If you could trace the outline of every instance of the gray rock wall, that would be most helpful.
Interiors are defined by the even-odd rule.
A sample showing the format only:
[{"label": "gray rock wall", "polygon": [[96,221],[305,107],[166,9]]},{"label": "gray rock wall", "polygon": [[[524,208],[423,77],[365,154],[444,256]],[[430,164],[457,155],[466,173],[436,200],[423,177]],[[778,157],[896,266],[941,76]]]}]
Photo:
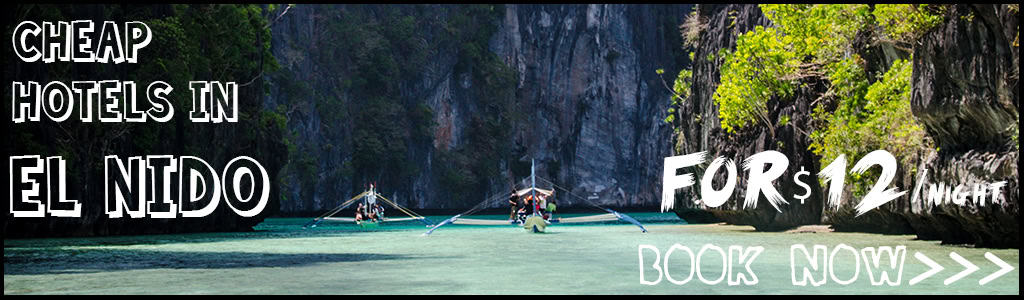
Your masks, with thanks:
[{"label": "gray rock wall", "polygon": [[[804,190],[791,179],[801,168],[814,174],[820,169],[818,159],[807,149],[810,142],[809,137],[800,129],[810,127],[810,102],[823,91],[822,81],[807,82],[807,86],[796,91],[797,99],[792,101],[779,101],[772,99],[768,105],[769,117],[774,124],[781,124],[780,119],[786,115],[791,119],[786,126],[775,126],[773,135],[765,126],[748,126],[730,135],[721,128],[717,105],[712,96],[719,83],[720,69],[725,60],[717,55],[721,48],[733,49],[739,34],[752,30],[757,26],[767,26],[771,24],[763,15],[757,5],[700,5],[698,9],[698,15],[706,26],[696,44],[693,67],[693,81],[690,98],[683,103],[677,113],[677,117],[680,133],[675,136],[683,154],[707,151],[708,163],[716,157],[721,156],[731,159],[738,165],[745,159],[757,153],[768,150],[780,151],[790,160],[786,172],[774,182],[774,186],[787,201],[793,202],[793,195],[803,194]],[[719,208],[709,208],[696,202],[700,197],[699,187],[678,190],[676,212],[682,218],[692,222],[711,222],[724,221],[734,224],[752,225],[759,230],[782,230],[805,224],[815,224],[821,221],[822,201],[813,197],[802,204],[796,203],[780,206],[780,213],[761,196],[755,209],[740,209],[747,186],[745,174],[737,174],[739,178],[732,198]],[[812,190],[812,195],[822,195],[822,189],[816,180],[804,176],[804,181]],[[724,167],[715,177],[714,182],[721,183],[727,181]],[[698,168],[694,174],[698,179],[703,176],[704,170]]]},{"label": "gray rock wall", "polygon": [[946,243],[973,243],[979,246],[1019,248],[1019,148],[1011,137],[1019,126],[1019,47],[1012,45],[1018,35],[1019,17],[1004,5],[957,5],[952,7],[950,20],[927,34],[915,48],[913,80],[912,109],[939,148],[921,167],[928,169],[928,183],[963,184],[969,189],[979,183],[1006,182],[999,203],[981,206],[970,200],[963,206],[950,203],[934,206],[922,203],[914,206],[908,217],[921,238],[941,240]]},{"label": "gray rock wall", "polygon": [[[756,210],[737,210],[745,188],[742,174],[734,198],[720,209],[712,209],[694,202],[700,197],[699,186],[678,191],[675,213],[691,222],[725,222],[752,225],[759,230],[780,230],[802,224],[823,223],[832,225],[835,230],[900,234],[915,234],[922,239],[989,247],[1019,247],[1019,188],[1017,171],[1019,146],[1015,140],[1019,126],[1019,46],[1013,46],[1019,35],[1017,13],[1005,5],[952,5],[944,22],[931,30],[913,48],[912,111],[938,149],[918,149],[914,165],[900,165],[892,186],[908,194],[858,217],[854,217],[850,189],[844,191],[845,204],[837,211],[822,210],[824,190],[815,181],[810,183],[813,195],[806,204],[791,206],[781,213],[776,212],[762,199]],[[705,28],[695,46],[691,96],[677,111],[676,155],[708,150],[709,159],[724,156],[739,161],[759,151],[774,150],[785,153],[790,160],[790,168],[775,184],[786,199],[803,188],[796,188],[790,178],[802,166],[815,175],[821,168],[819,158],[805,150],[809,142],[806,134],[796,129],[811,130],[809,103],[825,92],[825,82],[812,80],[795,93],[794,99],[780,103],[774,99],[768,103],[769,117],[777,124],[781,115],[791,115],[790,126],[775,127],[776,135],[773,140],[762,126],[744,129],[729,135],[720,128],[717,107],[711,97],[719,83],[721,60],[713,59],[720,48],[734,49],[737,36],[758,26],[770,26],[756,5],[699,5],[697,11]],[[998,203],[982,206],[969,202],[963,206],[950,203],[932,206],[910,200],[923,169],[928,171],[920,198],[927,199],[929,183],[962,184],[969,190],[976,183],[1006,182]],[[906,58],[910,55],[863,31],[854,42],[854,46],[867,61],[865,68],[871,77],[883,73],[894,60]],[[725,182],[723,172],[716,175],[715,182]],[[696,168],[697,179],[703,175],[703,170]]]},{"label": "gray rock wall", "polygon": [[[509,183],[526,175],[513,170],[529,163],[531,158],[538,160],[538,173],[582,197],[597,195],[602,206],[658,206],[662,158],[670,155],[671,128],[663,122],[669,97],[654,71],[661,67],[671,74],[681,69],[683,63],[677,27],[689,11],[690,5],[506,5],[498,27],[487,48],[516,73],[514,105],[523,118],[513,124],[515,150],[497,167],[501,175],[490,180],[485,188],[465,191],[475,203],[492,195],[507,192]],[[273,27],[272,49],[282,66],[280,74],[271,75],[272,89],[264,104],[272,107],[283,104],[288,107],[288,126],[294,134],[292,141],[297,150],[309,156],[306,161],[293,159],[283,175],[285,184],[281,212],[322,211],[358,192],[351,187],[376,179],[359,174],[334,175],[351,160],[351,121],[329,123],[317,108],[315,98],[349,77],[344,71],[326,70],[311,53],[321,53],[320,42],[327,38],[320,29],[337,22],[332,11],[352,8],[348,6],[298,5]],[[440,49],[426,58],[422,72],[401,80],[402,102],[427,104],[435,115],[431,142],[409,141],[408,155],[418,173],[408,182],[391,182],[385,194],[400,203],[416,208],[460,209],[467,205],[453,201],[439,186],[438,152],[473,146],[467,139],[469,120],[482,111],[473,91],[483,79],[458,69],[458,49]],[[414,35],[432,44],[443,27],[417,27]],[[438,10],[437,17],[444,20],[446,7],[429,5],[409,9]],[[565,207],[584,205],[574,197],[565,195],[559,204]],[[358,95],[336,95],[343,100]]]}]

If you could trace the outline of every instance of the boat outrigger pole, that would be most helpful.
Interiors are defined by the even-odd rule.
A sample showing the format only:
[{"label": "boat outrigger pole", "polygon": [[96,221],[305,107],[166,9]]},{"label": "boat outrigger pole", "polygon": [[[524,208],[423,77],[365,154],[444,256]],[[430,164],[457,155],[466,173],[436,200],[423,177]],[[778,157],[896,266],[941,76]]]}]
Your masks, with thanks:
[{"label": "boat outrigger pole", "polygon": [[614,214],[618,219],[626,221],[633,224],[641,229],[643,233],[647,233],[647,231],[645,227],[637,220],[625,214],[623,214],[613,210],[605,208],[601,208],[608,212]]},{"label": "boat outrigger pole", "polygon": [[342,217],[333,217],[342,210],[351,205],[359,200],[365,201],[368,206],[375,204],[377,200],[389,205],[410,217],[404,218],[384,218],[380,221],[390,222],[416,220],[423,223],[428,226],[435,225],[423,216],[388,199],[376,191],[373,185],[370,185],[370,189],[342,203],[336,207],[306,223],[302,228],[313,227],[325,220],[331,221],[356,222],[356,218]]},{"label": "boat outrigger pole", "polygon": [[319,223],[325,218],[333,215],[339,212],[343,209],[349,206],[365,196],[369,193],[369,191],[365,191],[359,194],[344,202],[336,207],[306,223],[302,228],[311,227],[315,227]]},{"label": "boat outrigger pole", "polygon": [[462,214],[457,214],[459,215],[454,216],[431,227],[428,231],[423,234],[421,236],[425,236],[429,235],[435,230],[440,227],[451,223],[458,219],[458,218],[462,216]]},{"label": "boat outrigger pole", "polygon": [[[540,219],[539,212],[535,210],[534,217],[543,221],[526,219],[534,223],[526,222],[522,224],[534,224],[533,232],[542,232],[544,224],[557,223],[575,223],[598,222],[621,220],[632,224],[640,228],[643,233],[647,232],[646,228],[637,220],[625,214],[601,206],[587,199],[571,193],[568,189],[563,188],[542,177],[540,179],[574,197],[579,199],[588,204],[606,212],[605,214],[544,220]],[[497,194],[481,202],[472,208],[435,225],[422,235],[429,235],[437,229],[448,224],[489,225],[510,225],[519,224],[518,220],[502,220],[480,219],[463,218],[492,204],[503,195]],[[538,192],[545,197],[550,197],[554,195],[554,190],[545,190],[537,188],[537,179],[534,160],[531,160],[531,170],[529,188],[517,191],[516,195],[521,198],[528,193],[531,199],[537,199]],[[518,183],[525,185],[525,178]],[[523,227],[529,229],[528,225]]]},{"label": "boat outrigger pole", "polygon": [[537,199],[536,196],[536,186],[535,165],[535,160],[531,158],[531,176],[530,174],[531,182],[531,190],[530,188],[532,200],[533,199]]},{"label": "boat outrigger pole", "polygon": [[[640,228],[643,233],[647,233],[648,232],[642,223],[628,215],[608,208],[603,207],[587,199],[571,193],[568,189],[563,188],[555,184],[549,180],[542,178],[541,179],[548,182],[555,188],[561,189],[567,194],[582,200],[586,203],[597,208],[605,211],[612,215],[617,219],[628,222]],[[561,223],[565,223],[564,221]]]}]

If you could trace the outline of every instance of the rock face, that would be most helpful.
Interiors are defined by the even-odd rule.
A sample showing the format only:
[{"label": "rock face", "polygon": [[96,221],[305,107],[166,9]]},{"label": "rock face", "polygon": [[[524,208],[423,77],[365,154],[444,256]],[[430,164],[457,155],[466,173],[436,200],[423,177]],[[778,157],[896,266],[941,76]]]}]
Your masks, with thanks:
[{"label": "rock face", "polygon": [[939,239],[946,243],[974,243],[979,246],[1019,248],[1019,188],[1018,177],[1019,147],[1014,140],[1019,122],[1019,47],[1012,45],[1018,36],[1019,16],[1005,5],[955,5],[946,23],[929,32],[915,48],[914,60],[912,108],[940,149],[922,167],[928,169],[927,183],[963,184],[968,190],[978,183],[1006,182],[998,203],[979,204],[969,201],[963,206],[949,203],[934,206],[918,202],[909,216],[921,239]]},{"label": "rock face", "polygon": [[[669,143],[671,128],[663,122],[668,94],[654,71],[659,68],[678,71],[680,67],[673,59],[680,54],[676,28],[690,8],[686,6],[616,5],[515,6],[506,6],[505,20],[491,43],[491,49],[519,74],[518,100],[529,116],[517,129],[516,141],[526,147],[523,155],[538,159],[538,172],[583,197],[597,196],[599,204],[617,207],[632,206],[656,206],[659,200],[662,158],[671,155]],[[581,201],[572,197],[561,197],[571,205]]]},{"label": "rock face", "polygon": [[[1017,12],[1005,5],[952,5],[943,24],[931,30],[913,48],[912,111],[939,149],[918,149],[910,165],[901,165],[891,185],[908,194],[858,217],[854,217],[852,196],[849,187],[843,193],[844,204],[837,210],[824,209],[820,197],[826,193],[814,178],[808,178],[813,197],[805,204],[785,206],[780,214],[761,199],[757,209],[736,209],[744,196],[744,174],[740,174],[733,198],[720,208],[709,208],[699,203],[699,185],[678,191],[675,213],[691,222],[725,222],[752,225],[759,230],[778,230],[802,224],[829,223],[835,230],[895,234],[916,234],[921,239],[989,247],[1019,247],[1018,122],[1019,49],[1016,45],[1018,23]],[[775,122],[775,137],[763,126],[745,128],[733,134],[726,134],[719,125],[718,109],[711,97],[719,83],[721,60],[716,55],[719,49],[733,49],[738,34],[769,24],[756,5],[701,5],[696,8],[703,27],[695,44],[691,96],[678,108],[675,139],[677,155],[708,151],[708,160],[722,156],[738,161],[764,150],[779,150],[790,159],[790,168],[775,184],[786,199],[792,201],[792,196],[804,190],[793,185],[792,177],[801,167],[815,175],[821,168],[818,157],[805,150],[810,141],[805,130],[811,127],[809,103],[825,92],[826,82],[808,80],[789,102],[768,101],[769,118]],[[1004,181],[998,201],[991,202],[991,189],[985,206],[968,200],[965,206],[948,202],[933,206],[927,202],[930,184],[961,185],[969,194],[976,183],[987,184]],[[865,69],[871,78],[883,73],[895,59],[907,59],[910,55],[862,31],[852,45],[866,62]],[[922,175],[924,179],[917,203],[911,200]],[[779,126],[781,116],[790,116],[789,126]],[[723,171],[715,175],[715,182],[726,182]],[[700,179],[704,170],[697,168],[695,176]]]},{"label": "rock face", "polygon": [[[851,189],[848,185],[843,191],[841,206],[837,209],[824,209],[821,223],[828,224],[833,230],[841,232],[862,232],[886,234],[915,234],[905,215],[911,212],[911,196],[901,196],[877,208],[857,216],[855,206],[857,202]],[[858,32],[853,41],[853,48],[861,58],[865,61],[863,65],[868,79],[879,78],[893,65],[894,60],[909,60],[912,54],[909,50],[896,46],[883,32],[870,29]],[[920,169],[919,165],[932,150],[928,149],[916,149],[916,151],[908,151],[907,157],[900,157],[895,176],[888,186],[901,191],[913,191],[915,180],[915,171]],[[848,157],[848,163],[855,163],[860,157]]]},{"label": "rock face", "polygon": [[[783,197],[793,205],[780,205],[781,213],[771,206],[762,194],[755,209],[740,209],[747,187],[745,174],[739,174],[733,197],[719,208],[709,208],[696,202],[700,197],[699,185],[677,191],[676,213],[689,222],[713,222],[721,220],[734,224],[752,225],[758,230],[783,230],[805,224],[816,224],[821,221],[822,202],[811,197],[805,204],[793,203],[793,195],[801,195],[805,191],[791,179],[802,169],[814,174],[820,169],[817,158],[807,149],[810,142],[808,135],[799,129],[810,127],[810,103],[819,94],[824,92],[822,82],[810,82],[796,93],[796,100],[780,102],[774,99],[768,102],[769,118],[775,123],[774,134],[765,126],[747,126],[733,134],[728,134],[721,128],[717,105],[712,96],[719,83],[720,69],[725,60],[717,56],[720,49],[733,49],[739,34],[770,23],[763,15],[757,5],[698,5],[697,15],[705,26],[695,46],[691,95],[677,111],[679,132],[675,137],[678,155],[707,151],[708,163],[719,155],[739,163],[758,152],[769,150],[780,151],[790,160],[787,171],[773,183]],[[805,176],[801,179],[810,186],[812,195],[821,195],[821,187],[812,176]],[[726,173],[724,167],[715,176],[714,182],[725,183]],[[704,170],[697,170],[695,175],[698,180],[703,176]],[[783,117],[790,118],[788,124],[780,125]]]},{"label": "rock face", "polygon": [[[503,14],[485,50],[515,73],[512,86],[518,118],[509,129],[515,148],[497,165],[500,175],[490,178],[484,187],[462,191],[470,196],[466,203],[455,201],[439,185],[441,153],[453,149],[484,149],[470,141],[471,120],[485,113],[485,105],[477,96],[486,79],[459,68],[459,49],[442,49],[429,53],[422,72],[399,79],[401,102],[411,105],[425,104],[434,114],[429,141],[408,140],[407,155],[418,173],[405,182],[386,182],[385,194],[399,203],[414,208],[461,210],[508,189],[509,183],[527,175],[531,159],[537,160],[537,173],[572,191],[558,200],[561,207],[583,206],[581,198],[597,195],[600,205],[656,207],[659,200],[661,161],[672,153],[669,142],[672,129],[662,121],[669,95],[654,70],[678,71],[686,61],[681,51],[677,26],[692,7],[685,5],[508,5],[493,8]],[[284,172],[282,212],[300,214],[327,209],[355,194],[360,183],[377,180],[361,174],[333,175],[332,170],[343,169],[352,159],[352,119],[328,122],[311,94],[323,95],[349,75],[326,68],[311,57],[329,37],[320,30],[337,22],[332,13],[350,7],[298,5],[273,27],[272,50],[282,66],[280,74],[271,76],[272,89],[265,101],[267,106],[287,105],[288,128],[295,134],[291,142],[309,157],[295,161]],[[412,32],[426,44],[434,43],[445,29],[439,26],[418,26]],[[408,8],[412,11],[424,11],[442,21],[453,17],[447,6],[429,5]],[[306,87],[294,88],[284,85],[285,80],[302,81]],[[341,93],[338,97],[344,101],[357,95]],[[343,62],[347,57],[330,57]]]}]

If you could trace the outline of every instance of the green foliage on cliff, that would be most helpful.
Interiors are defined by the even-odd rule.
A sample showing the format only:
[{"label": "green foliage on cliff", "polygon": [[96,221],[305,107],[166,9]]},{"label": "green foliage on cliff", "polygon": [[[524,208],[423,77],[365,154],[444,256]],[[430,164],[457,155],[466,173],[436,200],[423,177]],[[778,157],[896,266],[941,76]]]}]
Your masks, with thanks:
[{"label": "green foliage on cliff", "polygon": [[719,114],[722,128],[729,132],[733,132],[737,129],[751,123],[759,122],[766,126],[772,126],[765,107],[770,97],[777,96],[785,97],[791,95],[794,88],[793,82],[780,79],[785,75],[793,73],[798,62],[796,52],[786,48],[791,45],[783,41],[773,28],[759,27],[753,31],[742,34],[738,39],[735,51],[727,54],[726,62],[721,69],[721,82],[712,97],[719,106]]},{"label": "green foliage on cliff", "polygon": [[[514,104],[515,73],[488,49],[489,40],[496,30],[505,10],[499,5],[425,5],[347,6],[327,6],[317,12],[326,20],[318,24],[325,31],[315,39],[309,58],[313,61],[315,74],[325,74],[330,79],[310,79],[308,74],[279,75],[283,97],[310,97],[316,108],[296,107],[300,111],[314,112],[321,117],[320,128],[329,141],[322,144],[303,145],[292,155],[298,159],[310,152],[333,147],[352,149],[352,153],[342,153],[338,161],[321,162],[322,165],[343,165],[321,171],[321,181],[349,183],[355,190],[370,182],[377,182],[385,188],[394,189],[409,185],[421,173],[419,159],[429,159],[444,188],[457,191],[476,186],[497,175],[498,164],[511,150],[510,134],[516,110]],[[449,84],[452,94],[472,99],[468,104],[455,103],[459,116],[469,119],[460,137],[465,138],[456,149],[441,148],[431,152],[437,130],[435,112],[420,91]],[[424,78],[436,78],[451,77],[453,82],[422,82]],[[454,67],[451,74],[433,74],[452,63]],[[418,87],[425,83],[434,84],[435,87]],[[305,58],[296,56],[295,61],[301,63]],[[446,61],[454,52],[456,60]],[[466,193],[453,193],[453,197],[460,197]]]},{"label": "green foliage on cliff", "polygon": [[1011,135],[1015,145],[1015,149],[1019,150],[1019,125],[1015,124],[1011,124],[1008,128],[1009,131],[1013,133]]},{"label": "green foliage on cliff", "polygon": [[[192,96],[188,89],[188,82],[196,80],[233,81],[240,85],[240,123],[254,124],[253,130],[246,131],[247,139],[280,129],[280,117],[275,110],[262,110],[260,98],[264,91],[251,89],[258,86],[260,74],[276,70],[277,64],[270,51],[270,31],[267,24],[270,11],[259,5],[122,5],[88,6],[27,4],[12,8],[18,20],[49,21],[61,20],[126,21],[142,21],[151,29],[152,37],[151,43],[140,51],[138,64],[80,64],[57,62],[38,69],[28,63],[16,79],[10,72],[4,75],[13,80],[59,81],[117,79],[136,82],[136,90],[144,91],[149,82],[166,81],[174,90],[168,97],[176,113],[172,122],[122,123],[112,124],[65,122],[56,133],[67,136],[60,138],[49,134],[48,139],[62,141],[53,145],[72,154],[89,147],[83,143],[102,143],[125,152],[145,153],[155,149],[189,149],[187,137],[176,133],[191,130],[188,126],[178,126],[177,122],[185,123],[191,107]],[[47,131],[52,125],[42,123],[20,130],[27,146],[39,141],[33,133]],[[14,24],[8,23],[4,30],[10,34]],[[113,131],[121,132],[116,136],[105,134]],[[207,125],[196,129],[213,129]]]},{"label": "green foliage on cliff", "polygon": [[890,38],[900,41],[915,41],[928,30],[942,22],[945,11],[945,6],[938,5],[916,4],[877,4],[872,13],[879,25],[883,27],[885,32]]},{"label": "green foliage on cliff", "polygon": [[[712,96],[718,107],[722,128],[731,133],[754,123],[771,129],[782,124],[773,124],[767,109],[768,100],[790,101],[802,83],[824,80],[828,83],[828,91],[813,102],[814,128],[810,128],[811,150],[819,156],[823,165],[830,163],[840,154],[846,154],[849,159],[856,159],[876,149],[886,149],[905,162],[917,158],[916,151],[927,143],[922,127],[917,123],[910,110],[910,80],[912,69],[910,61],[897,60],[890,66],[880,66],[886,72],[878,78],[870,78],[865,69],[867,63],[857,53],[863,45],[856,41],[860,34],[889,37],[891,42],[903,43],[912,42],[944,19],[943,6],[914,5],[860,5],[856,4],[824,5],[797,4],[775,5],[760,5],[764,14],[773,23],[772,27],[757,27],[738,36],[735,50],[724,50],[721,82]],[[855,194],[863,193],[870,171],[864,179],[851,178]],[[788,123],[788,116],[782,116],[779,123]]]},{"label": "green foliage on cliff", "polygon": [[721,72],[721,82],[713,96],[720,109],[721,126],[728,132],[732,132],[749,124],[758,122],[767,127],[775,126],[768,118],[765,105],[773,97],[786,98],[791,96],[799,80],[807,76],[821,76],[821,67],[838,60],[848,53],[855,35],[864,25],[869,16],[868,5],[811,5],[805,4],[783,5],[761,5],[763,13],[774,23],[775,27],[758,27],[739,36],[734,51],[727,53]]},{"label": "green foliage on cliff", "polygon": [[[857,62],[853,61],[837,64],[837,74],[850,75],[831,77],[833,86],[846,88],[847,93],[838,93],[839,105],[834,111],[828,112],[821,106],[816,107],[813,115],[815,119],[824,120],[825,126],[812,132],[810,149],[821,158],[822,165],[829,164],[841,154],[845,154],[849,160],[855,160],[876,149],[885,149],[901,160],[903,166],[912,166],[911,160],[916,158],[916,153],[926,143],[923,128],[914,119],[910,110],[910,83],[912,62],[898,59],[881,78],[868,86],[863,71]],[[866,174],[862,176],[849,175],[855,197],[863,195],[875,177]]]},{"label": "green foliage on cliff", "polygon": [[[97,27],[105,21],[113,21],[120,26],[127,21],[141,21],[151,29],[151,43],[139,51],[137,63],[24,63],[10,52],[5,55],[5,81],[63,82],[105,80],[133,81],[141,110],[149,109],[145,96],[147,86],[153,81],[164,81],[174,89],[168,96],[175,113],[171,121],[163,123],[153,121],[113,123],[70,121],[12,124],[12,140],[4,144],[8,153],[51,155],[60,155],[68,160],[68,196],[77,199],[102,199],[102,160],[103,155],[133,156],[138,155],[185,155],[201,157],[216,168],[241,154],[255,158],[273,175],[286,160],[283,130],[285,119],[279,110],[263,107],[263,96],[267,92],[262,76],[278,68],[270,49],[270,30],[267,25],[272,13],[267,7],[259,5],[162,5],[20,4],[8,8],[4,31],[10,37],[15,25],[23,21],[47,22],[82,20],[92,20]],[[196,124],[187,119],[192,108],[188,81],[210,81],[238,83],[238,123]],[[171,226],[174,222],[157,224],[139,220],[132,220],[144,226],[95,225],[90,221],[67,226],[89,227],[105,234]],[[103,202],[85,201],[84,219],[92,220],[103,211],[87,207]],[[232,224],[230,218],[215,216],[218,221],[193,230],[213,229],[218,224]],[[277,205],[271,204],[265,212],[274,213]],[[5,114],[10,115],[10,106],[5,106]],[[276,203],[276,195],[271,195],[272,203]],[[9,100],[11,90],[4,90]]]},{"label": "green foliage on cliff", "polygon": [[[136,16],[129,19],[137,19],[153,13],[159,14],[145,21],[153,33],[153,42],[139,54],[147,56],[139,61],[138,69],[129,77],[142,82],[161,80],[168,82],[176,91],[169,96],[176,112],[183,113],[191,110],[192,95],[188,91],[188,82],[194,80],[234,81],[238,84],[243,97],[239,100],[240,110],[240,123],[253,124],[255,130],[245,131],[249,135],[264,135],[271,131],[275,132],[272,139],[281,140],[276,132],[281,132],[283,116],[275,109],[262,109],[262,96],[266,91],[265,86],[258,84],[263,75],[277,69],[278,65],[270,50],[270,31],[267,22],[273,12],[259,5],[172,5],[165,8],[160,6],[135,10]],[[169,124],[147,124],[135,128],[135,136],[150,136],[151,132]],[[182,122],[185,115],[175,115],[175,122]],[[259,88],[246,96],[246,89]]]},{"label": "green foliage on cliff", "polygon": [[[692,80],[692,70],[686,68],[681,69],[675,80],[671,89],[673,94],[670,101],[670,105],[667,111],[668,115],[664,120],[664,122],[671,124],[675,122],[676,111],[680,104],[690,97]],[[665,72],[662,68],[655,71],[660,76]]]}]

